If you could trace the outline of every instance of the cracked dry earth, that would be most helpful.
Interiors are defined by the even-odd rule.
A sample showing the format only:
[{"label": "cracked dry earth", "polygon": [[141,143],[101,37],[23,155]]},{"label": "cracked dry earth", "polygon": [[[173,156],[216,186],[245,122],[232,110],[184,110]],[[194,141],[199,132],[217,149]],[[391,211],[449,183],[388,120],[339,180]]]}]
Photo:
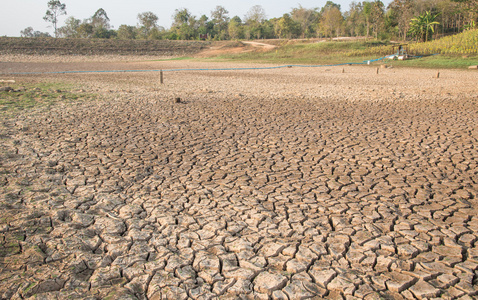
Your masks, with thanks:
[{"label": "cracked dry earth", "polygon": [[[163,86],[156,72],[16,76],[18,82],[58,81],[71,83],[99,96],[96,100],[57,105],[47,109],[31,110],[3,120],[1,150],[0,295],[2,299],[36,298],[41,299],[89,298],[136,299],[467,299],[477,298],[478,238],[477,192],[478,186],[478,114],[477,71],[442,70],[439,78],[433,78],[437,70],[387,68],[376,74],[375,67],[348,67],[290,68],[274,70],[166,72]],[[170,62],[29,64],[3,63],[1,68],[40,71],[75,69],[137,69],[226,67],[222,64],[174,61]]]}]

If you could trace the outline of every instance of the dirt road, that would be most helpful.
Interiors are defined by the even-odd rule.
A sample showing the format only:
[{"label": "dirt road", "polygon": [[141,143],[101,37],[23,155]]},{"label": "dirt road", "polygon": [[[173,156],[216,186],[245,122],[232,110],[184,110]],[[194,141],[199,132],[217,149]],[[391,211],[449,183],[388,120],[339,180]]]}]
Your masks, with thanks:
[{"label": "dirt road", "polygon": [[[98,95],[97,100],[27,111],[15,117],[4,117],[1,129],[0,201],[2,210],[0,221],[0,299],[38,297],[43,299],[92,297],[122,299],[300,299],[312,298],[349,299],[412,299],[476,297],[477,293],[478,239],[477,195],[478,187],[478,112],[477,71],[441,70],[439,79],[433,78],[437,70],[386,68],[376,74],[375,66],[319,68],[289,68],[273,70],[165,72],[162,86],[157,72],[42,75],[15,75],[16,82],[62,81]],[[0,79],[13,79],[4,73],[15,71],[166,69],[246,66],[182,61],[162,62],[0,63]]]}]

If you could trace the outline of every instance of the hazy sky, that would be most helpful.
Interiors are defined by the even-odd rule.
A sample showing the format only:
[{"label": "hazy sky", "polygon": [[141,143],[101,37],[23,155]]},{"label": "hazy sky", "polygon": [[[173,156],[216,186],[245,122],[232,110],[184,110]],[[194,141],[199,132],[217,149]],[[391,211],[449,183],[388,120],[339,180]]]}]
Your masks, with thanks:
[{"label": "hazy sky", "polygon": [[[132,1],[120,0],[59,0],[66,5],[67,15],[60,17],[59,27],[63,25],[66,18],[72,16],[81,20],[91,17],[99,8],[104,8],[115,30],[122,24],[137,26],[137,15],[142,12],[151,11],[159,17],[158,25],[168,28],[172,25],[172,16],[177,8],[187,8],[194,15],[199,17],[204,14],[210,17],[210,13],[218,5],[225,7],[229,12],[230,18],[236,15],[242,18],[253,5],[261,5],[264,9],[268,18],[279,17],[288,12],[293,8],[301,5],[306,8],[323,7],[327,0],[301,0],[297,2],[293,1],[279,0],[204,0],[200,1],[186,0],[165,1],[161,0],[136,0]],[[48,23],[43,20],[47,7],[48,0],[0,0],[0,36],[20,36],[20,31],[31,26],[35,31],[48,32],[53,35],[53,30]],[[351,0],[334,0],[342,6],[342,11],[348,10]],[[391,0],[382,0],[386,6]]]}]

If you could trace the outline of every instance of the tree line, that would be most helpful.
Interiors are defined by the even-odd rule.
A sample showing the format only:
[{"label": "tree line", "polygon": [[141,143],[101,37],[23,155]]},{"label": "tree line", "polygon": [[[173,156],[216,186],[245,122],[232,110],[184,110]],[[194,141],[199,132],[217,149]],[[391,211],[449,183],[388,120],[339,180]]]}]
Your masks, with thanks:
[{"label": "tree line", "polygon": [[[268,19],[262,6],[258,5],[251,7],[244,17],[231,16],[225,7],[217,6],[209,15],[195,16],[186,8],[176,9],[172,17],[173,21],[169,30],[158,25],[159,18],[153,11],[144,12],[137,15],[138,24],[134,26],[122,24],[116,31],[110,24],[110,20],[105,10],[100,8],[89,19],[79,20],[72,16],[68,17],[62,26],[58,28],[58,18],[66,13],[66,5],[57,0],[50,0],[44,20],[52,24],[56,37],[71,38],[94,38],[196,40],[202,38],[213,40],[296,38],[326,38],[342,36],[363,36],[377,39],[428,40],[434,35],[442,35],[459,32],[476,26],[478,11],[478,0],[394,0],[386,7],[381,0],[357,2],[353,1],[345,12],[340,5],[328,0],[322,8],[305,8],[300,5],[281,17]],[[23,37],[48,36],[29,27],[21,32]]]}]

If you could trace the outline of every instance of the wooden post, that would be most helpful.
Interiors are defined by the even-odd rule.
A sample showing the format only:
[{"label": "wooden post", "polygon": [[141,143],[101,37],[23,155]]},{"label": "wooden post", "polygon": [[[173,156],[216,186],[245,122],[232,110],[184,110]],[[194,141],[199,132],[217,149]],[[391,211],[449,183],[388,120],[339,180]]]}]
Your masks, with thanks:
[{"label": "wooden post", "polygon": [[440,74],[439,70],[438,72],[437,70],[436,77],[437,78],[439,78]]},{"label": "wooden post", "polygon": [[164,83],[163,78],[163,72],[164,71],[160,70],[160,84],[163,84]]},{"label": "wooden post", "polygon": [[345,73],[344,67],[342,70],[342,73]]},{"label": "wooden post", "polygon": [[379,74],[379,68],[377,66],[376,70],[376,74]]}]

